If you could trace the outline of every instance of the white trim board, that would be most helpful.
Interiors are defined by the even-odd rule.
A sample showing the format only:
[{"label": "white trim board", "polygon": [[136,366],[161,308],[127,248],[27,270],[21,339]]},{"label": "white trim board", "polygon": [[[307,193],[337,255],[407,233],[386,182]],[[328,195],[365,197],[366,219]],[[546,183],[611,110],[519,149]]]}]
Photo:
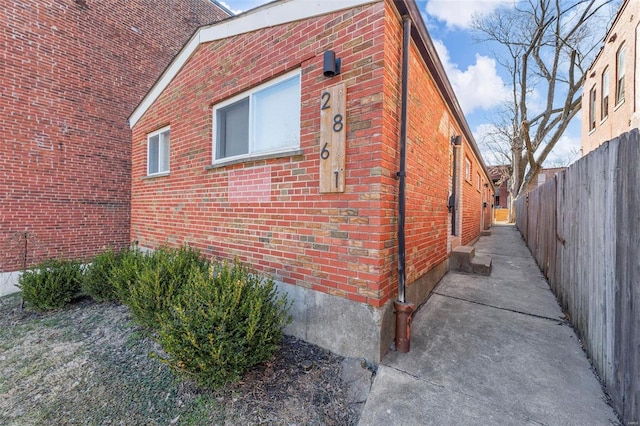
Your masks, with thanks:
[{"label": "white trim board", "polygon": [[328,14],[341,10],[348,9],[366,4],[378,2],[382,0],[285,0],[278,2],[274,2],[215,24],[200,28],[182,49],[129,117],[128,121],[130,128],[134,127],[144,114],[152,105],[176,76],[192,55],[200,44],[222,39],[270,27]]}]

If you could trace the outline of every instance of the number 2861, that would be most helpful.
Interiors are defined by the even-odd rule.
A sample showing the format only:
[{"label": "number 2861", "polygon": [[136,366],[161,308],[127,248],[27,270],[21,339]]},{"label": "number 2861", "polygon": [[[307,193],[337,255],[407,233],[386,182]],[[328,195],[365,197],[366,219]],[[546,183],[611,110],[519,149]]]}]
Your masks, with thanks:
[{"label": "number 2861", "polygon": [[[343,118],[342,114],[338,114],[333,115],[333,119],[332,130],[335,132],[339,132],[343,130],[344,126]],[[330,100],[331,102],[331,96],[329,92],[323,92],[321,97],[322,103],[321,110],[331,109]]]}]

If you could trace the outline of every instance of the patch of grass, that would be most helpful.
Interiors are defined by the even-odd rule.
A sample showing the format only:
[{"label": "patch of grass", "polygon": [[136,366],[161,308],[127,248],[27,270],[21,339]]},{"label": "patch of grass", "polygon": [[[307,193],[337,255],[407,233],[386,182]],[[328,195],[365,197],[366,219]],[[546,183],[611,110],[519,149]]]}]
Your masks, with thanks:
[{"label": "patch of grass", "polygon": [[181,415],[178,423],[182,425],[195,426],[210,424],[219,424],[224,422],[225,417],[223,408],[212,394],[198,396],[192,400]]},{"label": "patch of grass", "polygon": [[[284,338],[284,352],[276,354],[275,359],[253,369],[237,384],[215,392],[204,390],[193,382],[176,377],[166,365],[147,355],[151,352],[160,352],[161,348],[142,327],[132,322],[132,316],[127,306],[82,301],[68,309],[43,314],[20,310],[20,297],[14,296],[0,298],[0,340],[4,349],[0,350],[0,425],[57,424],[86,424],[169,425],[174,419],[178,425],[239,424],[299,424],[348,425],[357,423],[341,391],[340,366],[341,358],[295,339]],[[314,366],[310,371],[300,368],[302,360],[310,360]]]}]

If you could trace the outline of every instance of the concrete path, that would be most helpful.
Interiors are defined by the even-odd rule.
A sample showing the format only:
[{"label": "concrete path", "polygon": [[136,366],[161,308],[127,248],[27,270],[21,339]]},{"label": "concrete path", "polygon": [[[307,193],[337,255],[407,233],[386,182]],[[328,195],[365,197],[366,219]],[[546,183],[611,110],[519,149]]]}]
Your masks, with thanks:
[{"label": "concrete path", "polygon": [[605,397],[573,330],[564,320],[563,314],[518,231],[512,226],[493,226],[491,236],[482,237],[475,246],[476,253],[490,255],[493,260],[493,272],[489,277],[452,273],[447,274],[429,299],[413,317],[411,351],[406,354],[390,352],[380,365],[360,420],[360,425],[602,425],[618,424],[615,414],[605,401]]}]

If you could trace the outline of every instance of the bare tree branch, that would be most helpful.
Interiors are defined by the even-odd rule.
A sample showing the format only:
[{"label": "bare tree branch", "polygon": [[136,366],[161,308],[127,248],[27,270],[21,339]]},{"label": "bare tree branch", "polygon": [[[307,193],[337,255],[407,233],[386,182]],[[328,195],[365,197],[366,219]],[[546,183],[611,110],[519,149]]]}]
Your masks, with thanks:
[{"label": "bare tree branch", "polygon": [[[510,192],[512,201],[525,192],[530,182],[535,179],[549,155],[581,108],[582,87],[586,72],[604,36],[606,27],[613,14],[606,9],[619,4],[621,0],[528,0],[516,2],[512,7],[503,7],[484,17],[476,17],[473,26],[478,31],[480,39],[498,45],[505,54],[496,61],[508,74],[511,87],[511,106],[499,108],[493,124],[497,130],[488,135],[485,146],[497,154],[498,158],[510,158]],[[534,97],[541,93],[543,97],[542,105]]]}]

